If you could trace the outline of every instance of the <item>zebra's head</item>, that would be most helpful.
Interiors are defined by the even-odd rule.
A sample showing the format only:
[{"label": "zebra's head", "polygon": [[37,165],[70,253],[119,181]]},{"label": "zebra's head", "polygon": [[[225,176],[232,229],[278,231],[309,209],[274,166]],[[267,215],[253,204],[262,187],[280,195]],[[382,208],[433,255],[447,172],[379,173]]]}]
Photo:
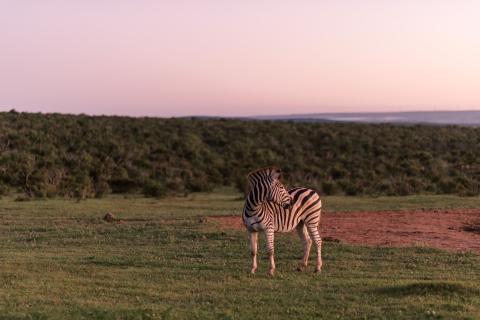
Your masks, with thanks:
[{"label": "zebra's head", "polygon": [[255,198],[261,201],[268,201],[276,203],[281,206],[285,208],[289,208],[292,203],[292,199],[290,195],[280,180],[282,173],[280,169],[273,167],[275,168],[270,168],[260,169],[249,174],[248,178],[251,188],[251,192],[255,193]]}]

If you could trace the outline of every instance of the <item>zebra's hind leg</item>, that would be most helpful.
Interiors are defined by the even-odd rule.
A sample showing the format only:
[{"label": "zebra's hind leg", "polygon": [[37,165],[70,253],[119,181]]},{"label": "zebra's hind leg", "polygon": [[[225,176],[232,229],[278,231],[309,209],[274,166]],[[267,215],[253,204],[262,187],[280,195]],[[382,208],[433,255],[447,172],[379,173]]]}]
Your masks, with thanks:
[{"label": "zebra's hind leg", "polygon": [[320,272],[322,267],[322,258],[321,254],[322,248],[322,240],[319,233],[318,228],[318,221],[313,222],[315,223],[312,222],[308,224],[307,223],[307,228],[312,239],[316,246],[317,258],[317,264],[315,270],[315,272]]},{"label": "zebra's hind leg", "polygon": [[309,256],[312,243],[312,240],[311,240],[306,227],[302,221],[296,228],[298,234],[303,244],[303,250],[304,248],[303,257],[301,263],[297,266],[297,271],[304,271],[306,268],[308,264]]},{"label": "zebra's hind leg", "polygon": [[253,274],[256,272],[257,268],[257,252],[258,236],[258,232],[249,232],[250,248],[251,249],[252,263],[251,273]]}]

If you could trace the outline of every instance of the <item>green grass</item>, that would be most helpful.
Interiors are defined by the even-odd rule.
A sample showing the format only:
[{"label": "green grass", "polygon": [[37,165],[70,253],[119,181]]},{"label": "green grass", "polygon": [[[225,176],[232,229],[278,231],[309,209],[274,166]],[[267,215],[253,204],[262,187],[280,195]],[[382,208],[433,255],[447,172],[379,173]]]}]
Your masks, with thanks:
[{"label": "green grass", "polygon": [[480,208],[480,197],[462,197],[450,195],[413,195],[415,196],[395,197],[389,197],[385,196],[379,197],[345,197],[331,196],[323,197],[324,206],[324,210],[330,212],[366,211],[407,210],[430,209],[457,209]]},{"label": "green grass", "polygon": [[[260,318],[285,319],[297,318],[340,319],[480,319],[480,258],[472,253],[454,253],[419,247],[401,249],[351,246],[328,242],[324,246],[324,272],[315,276],[312,266],[307,274],[294,271],[301,254],[301,246],[297,238],[286,233],[276,236],[277,270],[276,278],[267,278],[267,264],[262,246],[258,275],[248,274],[250,258],[245,231],[219,230],[216,225],[199,218],[209,215],[239,215],[243,204],[236,193],[195,194],[188,197],[160,200],[130,197],[117,197],[79,202],[58,199],[43,201],[17,202],[10,198],[0,199],[0,319],[256,319]],[[425,208],[480,208],[480,199],[436,196],[414,196],[416,197],[366,198],[325,197],[325,211],[378,210]],[[106,212],[112,212],[126,221],[121,224],[108,224],[101,219]]]}]

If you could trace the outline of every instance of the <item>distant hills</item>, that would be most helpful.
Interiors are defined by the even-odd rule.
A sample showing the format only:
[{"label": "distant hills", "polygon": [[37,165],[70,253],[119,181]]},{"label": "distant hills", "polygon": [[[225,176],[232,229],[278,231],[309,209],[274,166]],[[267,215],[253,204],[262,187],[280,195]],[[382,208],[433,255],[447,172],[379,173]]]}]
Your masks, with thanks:
[{"label": "distant hills", "polygon": [[[468,110],[470,111],[421,111],[399,112],[366,112],[344,113],[322,113],[300,114],[276,115],[250,116],[228,117],[223,116],[197,115],[173,117],[179,119],[217,120],[221,119],[242,120],[246,121],[251,120],[262,120],[285,121],[320,123],[366,123],[373,124],[378,123],[401,124],[407,125],[412,124],[445,125],[456,125],[480,127],[480,111]],[[110,116],[118,118],[137,118],[126,116]],[[8,113],[24,113],[12,109]],[[161,117],[149,116],[147,118],[157,118],[162,119]],[[86,116],[82,114],[78,116]]]},{"label": "distant hills", "polygon": [[[328,195],[397,195],[422,194],[458,194],[466,196],[479,196],[480,190],[480,126],[401,125],[342,122],[323,123],[319,121],[394,121],[406,123],[408,114],[376,114],[336,115],[330,114],[274,117],[280,121],[266,121],[239,119],[124,117],[29,113],[17,112],[0,112],[0,195],[24,193],[28,197],[61,197],[82,199],[112,193],[132,193],[158,197],[171,194],[184,195],[190,192],[209,192],[218,187],[233,186],[244,192],[246,182],[245,175],[256,168],[277,165],[285,171],[287,184],[308,186]],[[443,122],[472,123],[478,113],[444,113]],[[431,121],[435,113],[423,118],[426,113],[415,113],[412,121]],[[301,119],[298,121],[285,121],[281,119]]]},{"label": "distant hills", "polygon": [[417,112],[398,112],[376,113],[326,113],[304,114],[261,116],[252,117],[250,118],[261,120],[288,120],[302,122],[346,122],[369,123],[383,123],[414,124],[463,125],[472,126],[480,126],[480,111],[419,111]]}]

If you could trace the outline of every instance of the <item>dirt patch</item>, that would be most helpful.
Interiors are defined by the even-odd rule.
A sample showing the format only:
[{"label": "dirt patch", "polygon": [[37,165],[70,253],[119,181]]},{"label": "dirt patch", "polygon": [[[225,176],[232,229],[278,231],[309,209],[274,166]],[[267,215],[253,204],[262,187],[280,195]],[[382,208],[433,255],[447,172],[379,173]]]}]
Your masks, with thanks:
[{"label": "dirt patch", "polygon": [[[400,211],[396,212],[358,212],[336,213],[323,213],[320,226],[321,234],[325,240],[338,241],[350,244],[399,247],[412,246],[425,246],[457,251],[473,251],[480,255],[480,234],[477,230],[480,219],[480,209],[466,209],[464,210]],[[243,223],[240,216],[212,216],[207,220],[219,223],[222,228],[229,229],[244,229]]]}]

